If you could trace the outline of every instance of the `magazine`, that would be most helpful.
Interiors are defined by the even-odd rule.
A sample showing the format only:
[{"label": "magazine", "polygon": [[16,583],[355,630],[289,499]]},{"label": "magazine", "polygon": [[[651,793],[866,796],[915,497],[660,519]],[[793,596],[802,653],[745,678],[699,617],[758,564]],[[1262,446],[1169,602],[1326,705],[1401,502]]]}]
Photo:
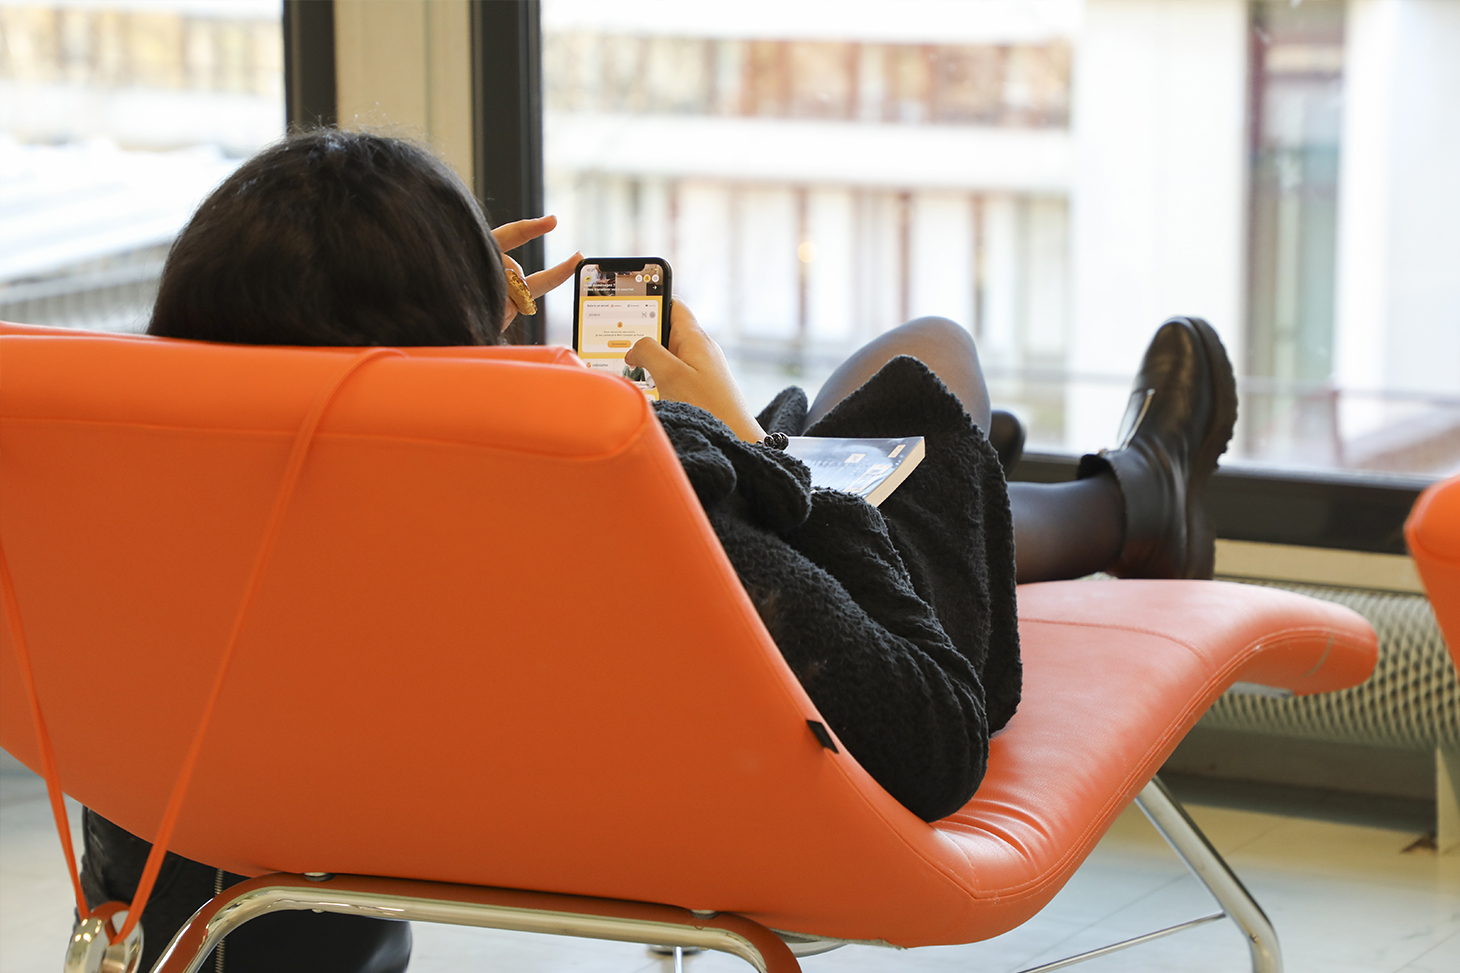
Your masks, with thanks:
[{"label": "magazine", "polygon": [[810,467],[813,488],[832,489],[860,496],[876,507],[893,492],[919,464],[925,455],[924,437],[874,439],[818,437],[790,437],[786,451]]}]

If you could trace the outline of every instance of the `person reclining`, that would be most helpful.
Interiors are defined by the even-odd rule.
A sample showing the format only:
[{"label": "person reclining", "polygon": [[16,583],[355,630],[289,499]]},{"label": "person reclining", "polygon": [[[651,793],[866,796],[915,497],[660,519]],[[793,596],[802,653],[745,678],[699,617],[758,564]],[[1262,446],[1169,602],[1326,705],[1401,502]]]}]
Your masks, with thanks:
[{"label": "person reclining", "polygon": [[[801,389],[787,389],[758,414],[748,407],[721,351],[685,304],[675,301],[668,348],[644,338],[629,351],[628,362],[651,372],[663,398],[654,408],[721,543],[776,644],[817,708],[855,759],[908,810],[929,821],[954,813],[972,797],[987,768],[989,738],[1013,717],[1021,694],[1015,582],[1079,577],[1101,569],[1123,577],[1210,577],[1214,534],[1201,495],[1232,432],[1237,406],[1231,366],[1213,328],[1198,319],[1174,318],[1157,331],[1138,375],[1118,448],[1081,459],[1078,480],[1065,484],[1008,484],[987,435],[992,409],[973,340],[966,330],[945,318],[917,318],[874,339],[840,364],[810,403]],[[461,179],[429,152],[408,142],[368,134],[320,130],[283,140],[243,164],[204,201],[169,252],[148,332],[157,336],[245,344],[325,346],[495,345],[514,316],[505,274],[522,272],[505,252],[553,229],[553,217],[490,228]],[[227,970],[400,970],[409,960],[408,926],[357,917],[288,913],[263,917],[229,936]],[[848,494],[812,489],[805,466],[765,442],[768,433],[870,437],[925,436],[927,458],[878,509]],[[87,811],[83,881],[88,899],[131,901],[150,845]],[[145,911],[147,967],[187,915],[236,877],[172,855]],[[524,278],[536,297],[566,281],[580,257]]]}]

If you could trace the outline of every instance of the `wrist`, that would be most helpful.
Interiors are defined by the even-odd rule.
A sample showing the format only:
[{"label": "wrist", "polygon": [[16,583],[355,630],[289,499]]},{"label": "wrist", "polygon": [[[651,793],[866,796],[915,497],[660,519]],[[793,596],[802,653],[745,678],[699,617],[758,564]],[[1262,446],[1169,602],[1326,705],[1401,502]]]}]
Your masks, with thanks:
[{"label": "wrist", "polygon": [[766,432],[753,417],[746,416],[740,424],[732,426],[732,430],[743,441],[751,443],[758,443],[766,438]]}]

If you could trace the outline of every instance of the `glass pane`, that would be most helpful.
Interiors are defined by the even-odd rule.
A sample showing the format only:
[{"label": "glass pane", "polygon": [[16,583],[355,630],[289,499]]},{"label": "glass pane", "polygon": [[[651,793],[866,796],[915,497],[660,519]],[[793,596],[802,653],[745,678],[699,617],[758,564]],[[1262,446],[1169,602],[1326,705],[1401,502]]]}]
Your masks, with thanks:
[{"label": "glass pane", "polygon": [[[1376,30],[1358,32],[1337,0],[1184,4],[1095,0],[842,2],[831,6],[744,0],[729,18],[721,5],[589,0],[543,0],[547,206],[562,222],[548,245],[550,260],[571,254],[664,256],[675,268],[675,288],[728,351],[754,403],[794,381],[810,391],[858,344],[918,314],[949,316],[974,334],[996,402],[1026,420],[1031,448],[1076,453],[1111,445],[1144,344],[1165,317],[1184,313],[1209,318],[1227,343],[1242,385],[1242,416],[1228,461],[1434,475],[1460,466],[1460,276],[1445,269],[1460,265],[1460,150],[1440,126],[1460,91],[1450,51],[1460,44],[1459,4],[1360,5]],[[549,339],[568,341],[572,303],[550,302]]]},{"label": "glass pane", "polygon": [[0,320],[108,330],[145,329],[167,248],[202,198],[243,159],[284,132],[282,0],[83,0],[39,2],[0,1],[0,227]]}]

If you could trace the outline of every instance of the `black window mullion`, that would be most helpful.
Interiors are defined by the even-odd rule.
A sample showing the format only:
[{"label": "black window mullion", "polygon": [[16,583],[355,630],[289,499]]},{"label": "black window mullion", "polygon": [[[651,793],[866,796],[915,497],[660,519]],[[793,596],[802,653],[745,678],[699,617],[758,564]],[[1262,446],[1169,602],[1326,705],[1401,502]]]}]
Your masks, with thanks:
[{"label": "black window mullion", "polygon": [[[1332,474],[1321,471],[1268,470],[1257,467],[1222,467],[1207,486],[1206,504],[1214,519],[1218,538],[1388,554],[1407,554],[1403,531],[1404,522],[1423,487],[1415,482],[1398,482],[1381,474]],[[1075,457],[1044,453],[1026,453],[1010,472],[1011,481],[1056,483],[1074,480],[1078,461]]]},{"label": "black window mullion", "polygon": [[[492,225],[544,215],[541,73],[541,21],[539,0],[471,0],[473,155],[475,191]],[[516,342],[539,344],[546,342],[543,299],[539,299],[539,314],[513,324]],[[537,239],[511,253],[529,274],[544,268],[545,260],[543,240]]]},{"label": "black window mullion", "polygon": [[283,14],[286,123],[288,131],[294,131],[337,124],[336,71],[333,0],[284,0]]}]

